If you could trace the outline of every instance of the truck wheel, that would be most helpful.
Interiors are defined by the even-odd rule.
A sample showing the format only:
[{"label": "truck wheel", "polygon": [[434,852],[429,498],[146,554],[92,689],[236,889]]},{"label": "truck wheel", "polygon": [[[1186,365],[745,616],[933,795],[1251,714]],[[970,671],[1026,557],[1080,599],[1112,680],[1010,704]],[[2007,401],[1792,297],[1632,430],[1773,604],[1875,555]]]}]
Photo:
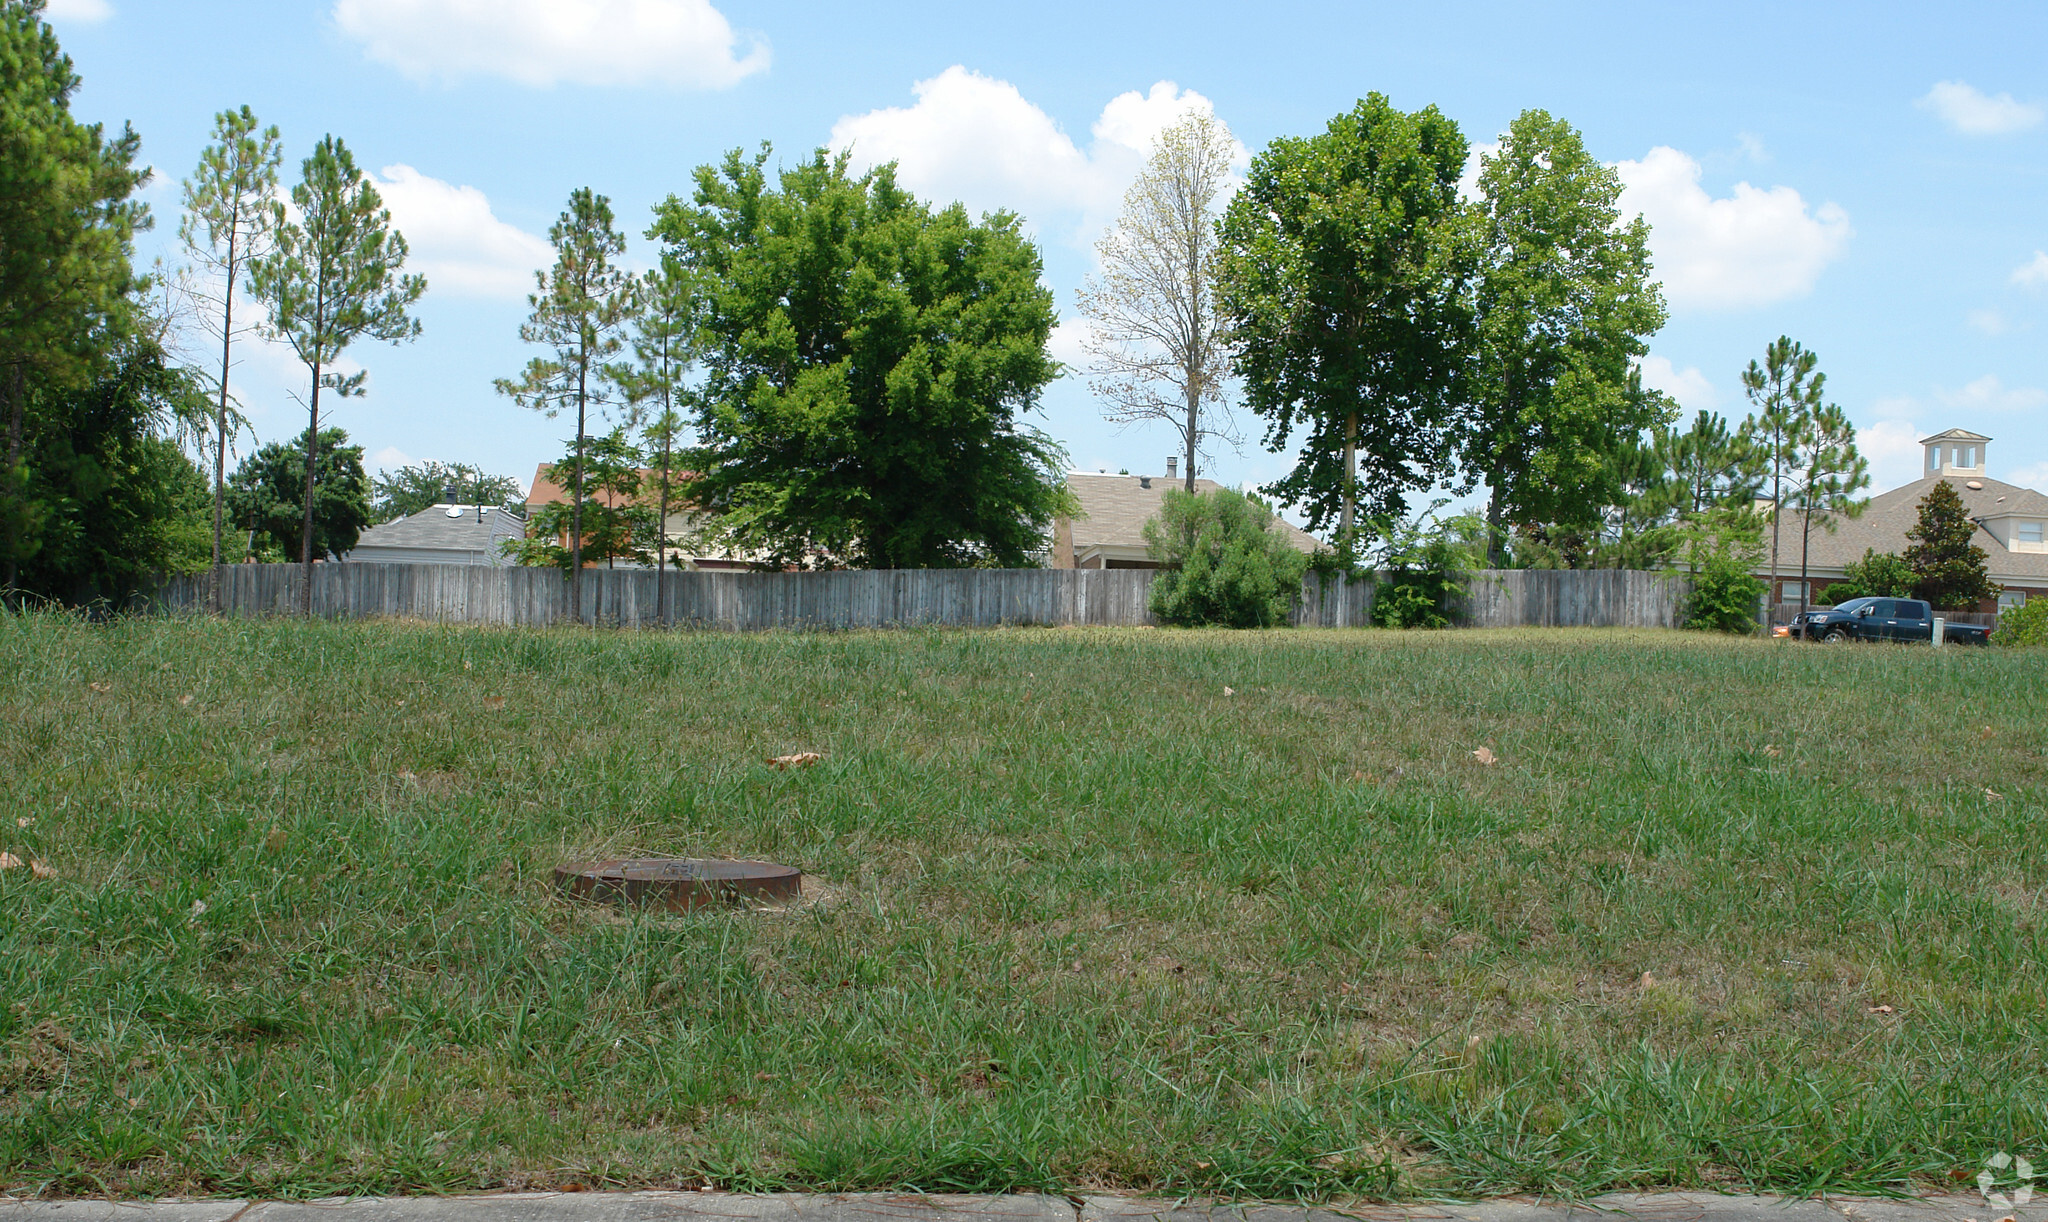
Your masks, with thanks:
[{"label": "truck wheel", "polygon": [[1849,634],[1845,629],[1838,627],[1827,632],[1822,638],[1824,643],[1835,644],[1846,642],[1851,639]]}]

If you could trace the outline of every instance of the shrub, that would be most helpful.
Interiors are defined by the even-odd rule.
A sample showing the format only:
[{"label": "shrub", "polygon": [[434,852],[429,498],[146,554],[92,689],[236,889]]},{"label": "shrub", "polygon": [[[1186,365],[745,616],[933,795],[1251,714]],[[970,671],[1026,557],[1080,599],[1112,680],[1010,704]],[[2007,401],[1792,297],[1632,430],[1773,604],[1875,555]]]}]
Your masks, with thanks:
[{"label": "shrub", "polygon": [[1430,514],[1422,514],[1413,522],[1381,523],[1380,530],[1384,542],[1380,555],[1380,567],[1388,574],[1376,587],[1370,616],[1375,626],[1397,628],[1441,628],[1449,625],[1448,613],[1453,600],[1462,595],[1485,550],[1486,526],[1482,520],[1468,513],[1436,525],[1429,521]]},{"label": "shrub", "polygon": [[1165,567],[1151,587],[1150,606],[1160,622],[1175,626],[1217,625],[1236,628],[1270,627],[1286,623],[1300,592],[1308,559],[1275,530],[1272,512],[1257,501],[1229,488],[1196,495],[1176,488],[1166,492],[1159,515],[1144,524],[1148,552]]},{"label": "shrub", "polygon": [[1991,639],[1996,644],[2008,646],[2048,646],[2048,598],[2034,598],[2021,606],[2008,609],[2000,615]]},{"label": "shrub", "polygon": [[1686,524],[1682,553],[1692,572],[1692,587],[1685,606],[1685,626],[1694,629],[1748,634],[1757,631],[1757,607],[1767,585],[1753,573],[1763,555],[1761,519],[1747,509],[1711,510]]},{"label": "shrub", "polygon": [[1834,606],[1856,597],[1910,598],[1914,596],[1915,573],[1905,560],[1897,555],[1866,549],[1864,558],[1845,567],[1844,581],[1829,585],[1821,594],[1821,600]]}]

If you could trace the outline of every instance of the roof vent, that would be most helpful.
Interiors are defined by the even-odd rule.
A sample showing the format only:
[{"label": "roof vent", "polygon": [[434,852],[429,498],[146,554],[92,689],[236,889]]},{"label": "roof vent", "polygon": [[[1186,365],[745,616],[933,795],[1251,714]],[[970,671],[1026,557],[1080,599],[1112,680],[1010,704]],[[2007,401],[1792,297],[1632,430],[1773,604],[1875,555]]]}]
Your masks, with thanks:
[{"label": "roof vent", "polygon": [[1147,476],[1140,476],[1141,488],[1147,489],[1151,489],[1151,477]]},{"label": "roof vent", "polygon": [[465,511],[462,506],[451,504],[445,512],[445,516],[451,519],[459,518],[465,515]]},{"label": "roof vent", "polygon": [[1982,490],[1984,486],[1983,482],[1978,480],[1971,480],[1966,482],[1965,486],[1970,489],[1975,490]]}]

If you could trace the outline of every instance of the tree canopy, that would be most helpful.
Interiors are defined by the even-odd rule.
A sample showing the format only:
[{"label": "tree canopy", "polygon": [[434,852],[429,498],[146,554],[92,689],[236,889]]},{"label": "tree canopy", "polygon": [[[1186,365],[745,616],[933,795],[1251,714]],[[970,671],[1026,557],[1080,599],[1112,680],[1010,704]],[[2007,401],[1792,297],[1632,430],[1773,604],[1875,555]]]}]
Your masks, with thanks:
[{"label": "tree canopy", "polygon": [[1990,581],[1986,567],[1987,553],[1973,541],[1977,526],[1953,485],[1944,479],[1936,481],[1919,503],[1917,523],[1906,535],[1913,542],[1903,557],[1914,574],[1914,595],[1939,610],[1973,610],[1979,602],[1998,597],[1998,587]]},{"label": "tree canopy", "polygon": [[845,156],[824,151],[771,177],[765,148],[755,157],[734,150],[719,165],[699,167],[693,195],[663,203],[651,233],[700,279],[704,376],[692,497],[718,512],[727,541],[775,565],[889,567],[1029,566],[1068,499],[1056,476],[1065,456],[1049,436],[1022,421],[1059,370],[1046,347],[1056,316],[1037,251],[1013,214],[996,212],[977,222],[958,204],[935,210],[898,186],[893,165],[852,176]]},{"label": "tree canopy", "polygon": [[[230,525],[251,532],[249,552],[274,562],[297,557],[302,545],[305,504],[306,437],[303,433],[291,441],[267,443],[242,461],[230,478],[227,502]],[[349,444],[346,431],[331,426],[320,434],[312,511],[315,556],[342,556],[355,546],[363,529],[371,524],[370,484],[363,467],[363,447]]]},{"label": "tree canopy", "polygon": [[1221,232],[1220,302],[1239,343],[1236,360],[1246,406],[1267,421],[1266,445],[1284,451],[1298,428],[1304,433],[1295,470],[1265,489],[1281,501],[1301,506],[1313,530],[1336,524],[1340,555],[1355,556],[1351,535],[1360,503],[1369,517],[1400,518],[1409,494],[1436,483],[1451,451],[1472,314],[1465,291],[1473,243],[1457,187],[1469,149],[1456,124],[1434,107],[1408,114],[1375,92],[1314,137],[1276,139],[1253,162],[1246,184],[1227,208]]}]

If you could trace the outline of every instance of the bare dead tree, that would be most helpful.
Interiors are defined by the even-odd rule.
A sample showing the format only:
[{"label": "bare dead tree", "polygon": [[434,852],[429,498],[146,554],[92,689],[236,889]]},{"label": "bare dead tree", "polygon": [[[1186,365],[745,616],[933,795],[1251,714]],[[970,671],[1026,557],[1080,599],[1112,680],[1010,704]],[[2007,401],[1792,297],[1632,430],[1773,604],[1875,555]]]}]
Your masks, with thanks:
[{"label": "bare dead tree", "polygon": [[1224,394],[1231,367],[1228,337],[1216,310],[1214,281],[1218,203],[1227,186],[1237,144],[1226,125],[1207,111],[1191,111],[1158,136],[1143,172],[1126,192],[1120,218],[1096,245],[1102,271],[1084,282],[1076,303],[1091,327],[1083,345],[1091,357],[1091,387],[1104,399],[1104,417],[1121,427],[1161,420],[1178,430],[1186,460],[1185,488],[1192,491],[1205,441],[1216,437],[1235,447],[1241,443]]}]

